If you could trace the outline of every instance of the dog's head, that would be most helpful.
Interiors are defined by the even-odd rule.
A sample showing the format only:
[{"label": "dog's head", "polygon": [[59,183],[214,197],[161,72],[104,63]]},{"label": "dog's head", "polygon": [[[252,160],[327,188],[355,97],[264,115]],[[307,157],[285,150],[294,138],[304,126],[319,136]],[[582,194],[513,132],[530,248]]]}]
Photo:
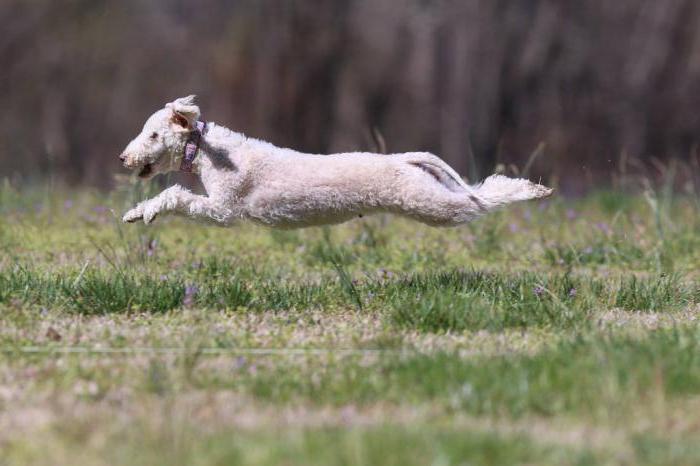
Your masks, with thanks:
[{"label": "dog's head", "polygon": [[129,143],[124,151],[119,157],[126,168],[137,171],[139,178],[149,178],[159,173],[163,173],[178,169],[189,134],[193,130],[200,115],[200,108],[194,104],[195,95],[177,99],[156,112],[148,118],[140,134]]}]

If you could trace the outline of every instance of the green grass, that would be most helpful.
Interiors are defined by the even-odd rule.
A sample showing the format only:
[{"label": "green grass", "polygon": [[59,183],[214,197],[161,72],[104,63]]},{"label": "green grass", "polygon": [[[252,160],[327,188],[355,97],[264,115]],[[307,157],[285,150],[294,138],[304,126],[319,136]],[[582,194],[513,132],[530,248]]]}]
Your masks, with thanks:
[{"label": "green grass", "polygon": [[[250,398],[283,405],[293,403],[367,407],[386,402],[396,405],[418,405],[425,403],[451,413],[459,412],[472,416],[502,417],[515,419],[525,416],[574,416],[597,422],[624,423],[643,403],[656,402],[670,403],[677,399],[700,396],[700,330],[674,329],[651,332],[648,337],[588,335],[566,340],[534,354],[494,354],[466,357],[450,352],[398,356],[392,353],[376,356],[370,365],[365,355],[340,357],[328,355],[289,359],[283,364],[275,364],[269,356],[246,357],[224,373],[204,367],[183,373],[182,360],[168,365],[150,365],[143,371],[144,384],[151,386],[154,379],[168,380],[178,386],[188,383],[200,389],[225,389]],[[100,379],[102,384],[123,384],[127,381]],[[130,379],[139,375],[126,373],[125,377]]]},{"label": "green grass", "polygon": [[[436,462],[446,464],[481,464],[485,465],[524,464],[580,465],[592,464],[594,456],[588,452],[578,452],[571,449],[539,446],[523,435],[504,436],[480,432],[461,431],[447,428],[440,429],[420,430],[386,425],[368,428],[352,428],[304,429],[294,432],[275,429],[270,432],[253,434],[243,431],[229,431],[204,436],[199,429],[173,427],[174,432],[165,435],[161,432],[134,432],[108,439],[121,447],[117,449],[104,449],[100,454],[100,460],[106,459],[110,464],[159,465],[261,464],[320,465],[336,464],[351,465],[422,465]],[[77,435],[61,434],[60,438],[63,443],[75,444]],[[38,458],[30,454],[18,456],[12,460],[34,462]],[[99,463],[90,457],[86,464]]]},{"label": "green grass", "polygon": [[150,227],[120,224],[119,214],[154,188],[140,185],[110,195],[41,189],[18,192],[7,183],[0,185],[0,437],[0,465],[27,464],[698,464],[696,417],[700,404],[700,219],[695,199],[599,193],[574,202],[556,198],[546,203],[523,203],[457,229],[434,229],[393,217],[367,218],[336,227],[276,232],[244,224],[225,229],[164,217]]},{"label": "green grass", "polygon": [[389,315],[395,324],[431,332],[442,330],[497,330],[510,327],[551,326],[566,328],[584,324],[592,315],[591,308],[612,307],[633,311],[669,311],[678,310],[699,303],[697,285],[684,284],[679,277],[664,274],[643,278],[622,278],[607,282],[589,277],[575,278],[569,274],[495,273],[455,270],[438,273],[411,274],[389,281],[373,278],[354,281],[342,265],[333,263],[338,278],[327,277],[312,283],[281,283],[259,277],[243,279],[233,265],[212,259],[202,264],[195,274],[189,271],[156,277],[143,272],[135,273],[124,270],[98,271],[85,267],[77,273],[39,272],[17,265],[0,270],[0,302],[12,301],[57,308],[84,314],[97,314],[141,311],[162,312],[190,305],[211,309],[254,311],[320,308],[331,306],[373,310],[394,309]]}]

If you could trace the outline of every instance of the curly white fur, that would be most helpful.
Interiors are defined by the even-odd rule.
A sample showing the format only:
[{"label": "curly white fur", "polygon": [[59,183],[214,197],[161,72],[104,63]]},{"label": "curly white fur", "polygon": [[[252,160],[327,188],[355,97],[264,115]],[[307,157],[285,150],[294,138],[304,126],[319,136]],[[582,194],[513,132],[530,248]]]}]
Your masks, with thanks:
[{"label": "curly white fur", "polygon": [[[468,186],[454,170],[438,157],[430,153],[418,152],[385,155],[372,153],[347,153],[328,155],[307,154],[275,146],[209,122],[192,169],[199,175],[208,195],[197,195],[178,185],[168,188],[154,198],[142,202],[125,214],[123,220],[128,223],[141,219],[148,225],[158,214],[171,212],[228,225],[238,219],[248,219],[270,227],[290,228],[339,223],[364,214],[387,212],[403,215],[433,226],[449,226],[458,225],[501,206],[517,201],[549,196],[553,190],[524,179],[513,179],[498,175],[491,176],[478,186]],[[139,176],[147,178],[155,174],[178,169],[189,133],[200,116],[200,110],[194,103],[194,95],[170,103],[149,118],[142,131],[128,146],[120,158],[127,168],[139,170]]]}]

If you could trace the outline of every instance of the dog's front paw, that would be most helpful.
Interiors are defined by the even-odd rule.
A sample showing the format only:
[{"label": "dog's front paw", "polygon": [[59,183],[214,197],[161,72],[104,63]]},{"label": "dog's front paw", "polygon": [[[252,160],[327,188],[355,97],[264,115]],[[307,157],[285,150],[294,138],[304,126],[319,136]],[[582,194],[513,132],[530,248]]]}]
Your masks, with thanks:
[{"label": "dog's front paw", "polygon": [[144,224],[148,225],[152,222],[160,211],[160,204],[150,201],[145,204],[142,217],[143,217]]},{"label": "dog's front paw", "polygon": [[135,207],[127,212],[123,217],[123,222],[127,223],[132,223],[141,220],[147,225],[153,221],[161,209],[161,203],[156,199],[151,199],[140,203]]},{"label": "dog's front paw", "polygon": [[132,223],[137,221],[143,219],[144,212],[144,208],[143,204],[140,204],[128,211],[123,217],[123,222],[128,223]]}]

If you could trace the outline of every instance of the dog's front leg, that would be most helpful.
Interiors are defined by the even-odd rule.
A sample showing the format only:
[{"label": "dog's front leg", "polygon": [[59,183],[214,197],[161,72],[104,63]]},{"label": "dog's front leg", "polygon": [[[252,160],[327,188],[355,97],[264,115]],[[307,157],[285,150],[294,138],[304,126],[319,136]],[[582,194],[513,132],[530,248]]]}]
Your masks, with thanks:
[{"label": "dog's front leg", "polygon": [[193,217],[204,218],[219,223],[226,223],[232,216],[231,210],[224,207],[220,203],[209,197],[195,194],[178,185],[174,185],[153,198],[142,202],[125,214],[123,218],[123,222],[133,222],[142,219],[145,224],[150,224],[159,213],[171,212]]}]

